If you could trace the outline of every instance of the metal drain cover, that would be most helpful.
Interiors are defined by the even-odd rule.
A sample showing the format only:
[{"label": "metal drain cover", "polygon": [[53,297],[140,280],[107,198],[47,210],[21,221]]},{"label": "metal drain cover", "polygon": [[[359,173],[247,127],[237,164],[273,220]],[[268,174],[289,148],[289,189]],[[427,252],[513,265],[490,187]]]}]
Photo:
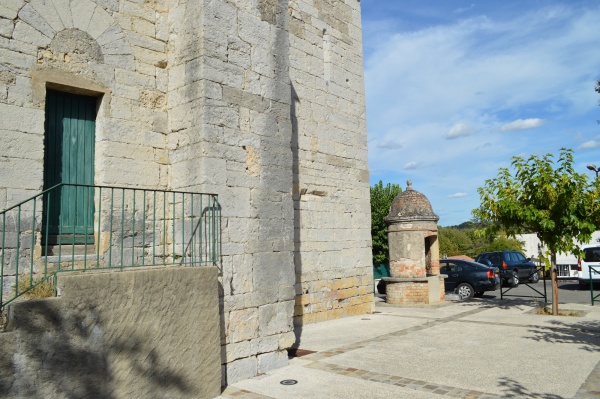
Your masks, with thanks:
[{"label": "metal drain cover", "polygon": [[279,383],[282,385],[294,385],[298,383],[298,381],[296,380],[290,379],[286,379],[288,380],[283,380]]}]

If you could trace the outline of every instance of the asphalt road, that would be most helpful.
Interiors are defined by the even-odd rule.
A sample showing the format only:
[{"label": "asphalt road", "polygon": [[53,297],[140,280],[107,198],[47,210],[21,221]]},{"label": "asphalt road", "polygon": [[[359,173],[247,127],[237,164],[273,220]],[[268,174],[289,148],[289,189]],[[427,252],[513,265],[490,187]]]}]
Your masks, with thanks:
[{"label": "asphalt road", "polygon": [[[583,291],[579,289],[579,285],[577,280],[560,280],[558,284],[559,296],[559,303],[567,303],[586,304],[591,305],[591,297],[589,289]],[[537,284],[530,283],[529,286],[522,284],[509,290],[507,286],[502,288],[502,296],[504,300],[519,299],[528,299],[541,298],[543,301],[544,287],[544,281],[540,280]],[[545,280],[546,288],[547,302],[551,304],[552,298],[552,285],[550,280]],[[482,298],[501,298],[501,293],[499,289],[498,291],[486,292]],[[600,284],[596,283],[593,288],[595,297],[600,294]],[[595,299],[595,306],[600,306],[600,298]]]}]

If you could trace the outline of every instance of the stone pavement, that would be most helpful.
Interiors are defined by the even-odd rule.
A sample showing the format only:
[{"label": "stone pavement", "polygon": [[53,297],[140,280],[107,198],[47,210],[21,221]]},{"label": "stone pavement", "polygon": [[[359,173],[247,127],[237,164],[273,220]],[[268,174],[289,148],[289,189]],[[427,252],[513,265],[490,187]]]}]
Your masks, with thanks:
[{"label": "stone pavement", "polygon": [[[251,379],[232,384],[217,398],[286,398],[444,398],[531,398],[550,399],[573,398],[600,398],[600,306],[561,304],[560,310],[580,310],[581,317],[537,315],[535,302],[519,300],[476,299],[467,302],[449,301],[434,307],[396,307],[378,301],[375,313],[308,325],[299,330],[300,349],[288,366]],[[283,380],[296,380],[295,385],[282,385]]]}]

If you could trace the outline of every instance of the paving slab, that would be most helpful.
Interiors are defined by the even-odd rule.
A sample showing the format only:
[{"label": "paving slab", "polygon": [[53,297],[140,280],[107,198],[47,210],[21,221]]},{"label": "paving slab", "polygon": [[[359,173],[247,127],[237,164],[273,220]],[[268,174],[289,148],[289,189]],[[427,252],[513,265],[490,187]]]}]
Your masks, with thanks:
[{"label": "paving slab", "polygon": [[[259,394],[258,398],[329,398],[336,399],[363,398],[367,399],[389,397],[413,399],[425,399],[430,397],[430,393],[416,390],[391,383],[386,383],[376,379],[372,380],[345,375],[340,372],[325,371],[314,367],[309,367],[315,363],[311,362],[307,365],[300,366],[294,364],[267,375],[243,381],[228,388],[220,398],[240,397],[251,398],[249,394]],[[294,385],[282,385],[280,381],[293,379],[299,382]],[[237,393],[241,391],[247,392]]]},{"label": "paving slab", "polygon": [[[537,305],[533,302],[474,300],[465,302],[447,302],[434,306],[390,306],[377,301],[375,313],[307,325],[298,330],[302,357],[291,358],[289,366],[269,372],[265,375],[231,384],[219,398],[420,398],[542,398],[546,399],[577,398],[600,398],[600,307],[581,305],[561,307],[581,311],[581,317],[537,315]],[[297,380],[298,384],[287,386],[279,383],[287,379]]]},{"label": "paving slab", "polygon": [[[339,319],[320,323],[313,324],[295,329],[296,335],[299,339],[299,344],[301,348],[306,348],[315,351],[322,351],[358,343],[364,341],[369,342],[380,336],[384,336],[399,330],[416,326],[428,323],[428,320],[423,318],[410,318],[406,317],[401,320],[391,317],[386,314],[375,313],[356,317]],[[352,334],[347,333],[352,330]]]}]

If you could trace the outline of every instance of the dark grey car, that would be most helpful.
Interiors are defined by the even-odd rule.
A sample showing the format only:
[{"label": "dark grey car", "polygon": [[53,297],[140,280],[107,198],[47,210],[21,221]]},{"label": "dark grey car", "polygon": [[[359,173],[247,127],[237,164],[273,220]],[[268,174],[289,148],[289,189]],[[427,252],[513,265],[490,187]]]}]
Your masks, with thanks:
[{"label": "dark grey car", "polygon": [[479,263],[462,260],[452,259],[440,259],[440,273],[447,276],[444,281],[446,291],[453,291],[458,295],[460,299],[469,299],[475,296],[482,296],[485,291],[492,291],[498,289],[500,285],[499,269],[494,267],[489,267]]},{"label": "dark grey car", "polygon": [[[536,265],[527,258],[520,252],[512,250],[502,250],[504,251],[485,252],[478,255],[475,260],[477,262],[490,265],[500,269],[503,280],[508,280],[512,277],[513,278],[512,285],[516,285],[520,282],[538,283],[540,277],[538,271],[537,273]],[[508,273],[512,271],[512,275]]]}]

